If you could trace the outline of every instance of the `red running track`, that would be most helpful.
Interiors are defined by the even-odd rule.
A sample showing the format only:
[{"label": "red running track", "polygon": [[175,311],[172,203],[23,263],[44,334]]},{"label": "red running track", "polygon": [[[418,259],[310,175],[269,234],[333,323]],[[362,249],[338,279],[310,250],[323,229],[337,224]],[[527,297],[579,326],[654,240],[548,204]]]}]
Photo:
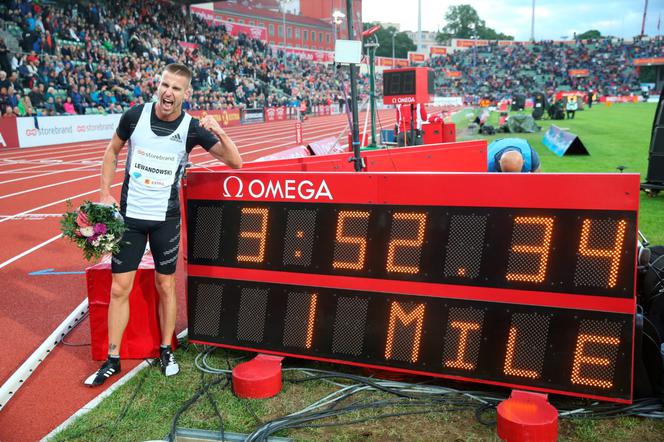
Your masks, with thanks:
[{"label": "red running track", "polygon": [[[83,274],[29,276],[30,272],[52,268],[56,271],[83,271],[88,265],[74,246],[61,238],[59,232],[59,215],[65,211],[67,199],[76,207],[86,199],[97,200],[100,179],[99,166],[107,141],[100,141],[25,149],[0,149],[0,260],[1,287],[0,292],[0,330],[4,331],[0,344],[0,386],[4,383],[12,374],[86,297],[85,279]],[[99,366],[91,358],[89,346],[73,347],[59,344],[8,403],[0,413],[0,441],[7,442],[40,439],[104,390],[85,387],[81,381]],[[229,134],[238,146],[245,162],[295,146],[294,121],[285,121],[227,128]],[[303,123],[304,143],[339,134],[347,124],[346,115],[310,118]],[[177,325],[178,332],[186,327],[183,266],[181,257],[177,274],[179,311]],[[86,320],[65,338],[70,343],[90,343],[89,324]],[[217,162],[199,147],[190,154],[190,161],[199,165],[209,165]],[[125,149],[121,156],[113,190],[118,199],[124,171]],[[394,127],[394,111],[381,111],[378,118],[385,128]],[[123,374],[129,371],[141,361],[123,361]],[[341,144],[348,144],[344,135]]]}]

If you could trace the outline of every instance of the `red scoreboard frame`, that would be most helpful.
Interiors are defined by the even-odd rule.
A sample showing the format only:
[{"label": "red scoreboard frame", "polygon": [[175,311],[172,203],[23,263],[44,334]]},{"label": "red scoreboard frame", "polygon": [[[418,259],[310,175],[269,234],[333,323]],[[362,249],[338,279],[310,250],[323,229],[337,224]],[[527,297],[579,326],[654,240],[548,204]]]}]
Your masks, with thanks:
[{"label": "red scoreboard frame", "polygon": [[427,103],[432,102],[435,91],[434,78],[434,72],[431,68],[421,67],[416,67],[412,68],[408,68],[385,70],[383,73],[383,98],[384,104],[406,104]]},{"label": "red scoreboard frame", "polygon": [[190,171],[184,185],[187,259],[187,292],[190,341],[197,343],[555,393],[626,403],[632,401],[638,195],[639,176],[628,174],[357,173]]}]

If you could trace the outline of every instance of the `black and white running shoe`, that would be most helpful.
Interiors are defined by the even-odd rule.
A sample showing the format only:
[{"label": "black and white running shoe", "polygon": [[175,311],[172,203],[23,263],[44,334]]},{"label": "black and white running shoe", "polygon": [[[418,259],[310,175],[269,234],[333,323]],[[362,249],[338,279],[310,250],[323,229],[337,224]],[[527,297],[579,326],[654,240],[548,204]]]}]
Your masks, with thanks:
[{"label": "black and white running shoe", "polygon": [[93,387],[101,385],[110,377],[116,375],[121,372],[120,364],[120,360],[113,358],[108,358],[102,365],[99,370],[94,373],[85,380],[83,384]]},{"label": "black and white running shoe", "polygon": [[175,359],[174,355],[170,347],[165,349],[161,349],[160,354],[160,364],[162,373],[166,376],[171,376],[176,375],[180,371],[179,366]]}]

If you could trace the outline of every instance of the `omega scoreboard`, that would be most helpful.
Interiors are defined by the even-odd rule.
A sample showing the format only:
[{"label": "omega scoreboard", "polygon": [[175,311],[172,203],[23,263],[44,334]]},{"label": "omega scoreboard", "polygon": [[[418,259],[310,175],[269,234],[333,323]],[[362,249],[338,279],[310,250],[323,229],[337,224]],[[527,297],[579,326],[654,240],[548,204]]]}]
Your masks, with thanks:
[{"label": "omega scoreboard", "polygon": [[254,351],[628,403],[632,400],[638,195],[639,175],[394,173],[218,172],[192,171],[185,182],[188,321],[191,341]]},{"label": "omega scoreboard", "polygon": [[434,71],[429,68],[419,67],[417,68],[408,68],[388,70],[384,71],[383,76],[383,98],[384,104],[405,104],[428,103],[433,101],[434,89]]}]

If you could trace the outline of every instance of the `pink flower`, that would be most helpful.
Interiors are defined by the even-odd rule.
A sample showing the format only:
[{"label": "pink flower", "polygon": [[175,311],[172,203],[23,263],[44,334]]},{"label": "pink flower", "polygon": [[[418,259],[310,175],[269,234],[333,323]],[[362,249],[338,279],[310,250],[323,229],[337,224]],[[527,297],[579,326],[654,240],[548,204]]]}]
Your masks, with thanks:
[{"label": "pink flower", "polygon": [[79,211],[79,213],[77,217],[76,222],[79,227],[88,227],[91,225],[87,216],[83,211]]},{"label": "pink flower", "polygon": [[97,235],[102,235],[106,233],[107,231],[107,226],[103,223],[96,223],[94,226],[94,233]]},{"label": "pink flower", "polygon": [[80,237],[84,237],[83,236],[81,232],[80,229],[76,229],[74,232],[76,236]]}]

